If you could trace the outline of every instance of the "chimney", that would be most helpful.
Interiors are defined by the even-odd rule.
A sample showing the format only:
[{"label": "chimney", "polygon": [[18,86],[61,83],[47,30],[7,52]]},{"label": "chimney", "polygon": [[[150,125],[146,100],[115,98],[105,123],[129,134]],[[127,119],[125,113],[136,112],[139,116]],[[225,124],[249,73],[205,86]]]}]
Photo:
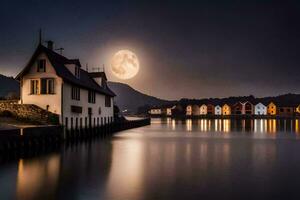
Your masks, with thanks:
[{"label": "chimney", "polygon": [[54,42],[50,40],[48,41],[47,42],[47,48],[51,50],[53,50],[53,46]]}]

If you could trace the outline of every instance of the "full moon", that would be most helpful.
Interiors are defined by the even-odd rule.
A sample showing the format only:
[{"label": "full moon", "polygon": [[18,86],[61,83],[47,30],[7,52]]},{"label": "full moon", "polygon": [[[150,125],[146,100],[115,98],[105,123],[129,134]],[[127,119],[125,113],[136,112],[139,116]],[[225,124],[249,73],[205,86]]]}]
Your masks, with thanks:
[{"label": "full moon", "polygon": [[136,54],[129,50],[120,50],[113,56],[111,64],[111,70],[113,74],[117,77],[121,79],[130,79],[132,78],[138,73],[139,69],[139,61],[136,55]]}]

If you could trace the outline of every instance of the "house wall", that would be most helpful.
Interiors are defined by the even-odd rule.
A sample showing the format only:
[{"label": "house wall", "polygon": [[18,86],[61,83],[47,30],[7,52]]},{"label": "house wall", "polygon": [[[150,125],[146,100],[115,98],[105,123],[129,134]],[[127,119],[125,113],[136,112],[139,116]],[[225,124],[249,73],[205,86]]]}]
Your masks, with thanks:
[{"label": "house wall", "polygon": [[243,103],[242,115],[243,114],[251,115],[254,114],[254,108],[253,104],[250,103],[250,102],[247,102]]},{"label": "house wall", "polygon": [[215,113],[215,109],[214,105],[209,104],[208,106],[207,104],[207,114],[212,115],[216,114]]},{"label": "house wall", "polygon": [[172,114],[172,108],[167,108],[167,116],[171,116]]},{"label": "house wall", "polygon": [[75,76],[75,71],[76,65],[74,64],[65,64],[65,65],[70,72]]},{"label": "house wall", "polygon": [[192,115],[195,116],[199,116],[200,114],[200,109],[198,105],[193,105],[192,108]]},{"label": "house wall", "polygon": [[231,110],[230,105],[229,107],[226,103],[222,108],[222,115],[231,115]]},{"label": "house wall", "polygon": [[167,108],[161,108],[161,114],[165,116],[166,114],[167,116]]},{"label": "house wall", "polygon": [[151,115],[160,115],[161,113],[161,109],[151,109],[150,112]]},{"label": "house wall", "polygon": [[256,115],[267,115],[267,107],[261,103],[257,103],[259,104],[256,104],[254,110],[255,110],[254,113]]},{"label": "house wall", "polygon": [[187,116],[191,116],[192,114],[192,106],[190,105],[189,104],[186,108],[186,114]]},{"label": "house wall", "polygon": [[277,115],[282,116],[293,116],[294,114],[294,108],[292,107],[277,107]]},{"label": "house wall", "polygon": [[[61,114],[61,93],[62,79],[56,75],[56,73],[53,67],[45,54],[40,54],[37,59],[45,59],[46,61],[46,72],[37,72],[37,62],[34,62],[34,63],[30,68],[28,72],[20,81],[21,92],[20,93],[21,100],[20,103],[23,104],[33,104],[38,106],[42,108],[43,109],[47,109],[47,105],[48,107],[49,105],[48,110],[49,111],[56,114]],[[30,80],[35,79],[40,79],[43,78],[54,78],[54,94],[38,94],[36,95],[30,94],[31,90],[30,87]]]},{"label": "house wall", "polygon": [[102,78],[100,77],[97,77],[93,78],[96,82],[97,83],[101,86],[102,86]]},{"label": "house wall", "polygon": [[219,106],[215,106],[215,112],[214,110],[215,114],[216,115],[221,115],[222,113],[222,108]]},{"label": "house wall", "polygon": [[[82,119],[82,127],[87,127],[89,124],[89,119],[88,108],[92,108],[91,123],[92,127],[99,125],[107,124],[113,122],[113,98],[111,98],[111,107],[105,107],[105,95],[100,94],[96,93],[96,99],[95,103],[88,103],[88,90],[81,88],[80,91],[80,101],[72,100],[71,95],[72,85],[68,83],[63,83],[63,113],[62,118],[63,124],[70,128],[71,128],[72,120],[73,118],[73,128],[76,124],[76,118],[78,123],[78,128]],[[82,107],[82,113],[71,113],[71,106],[77,106]],[[101,109],[101,113],[99,113],[99,109]],[[66,122],[66,118],[68,118],[68,122]]]},{"label": "house wall", "polygon": [[295,112],[298,114],[300,114],[300,105],[296,107]]},{"label": "house wall", "polygon": [[267,107],[267,114],[270,115],[276,115],[277,113],[277,108],[275,104],[271,102]]},{"label": "house wall", "polygon": [[207,113],[207,106],[205,105],[201,105],[200,108],[200,115],[206,115]]},{"label": "house wall", "polygon": [[232,108],[232,114],[236,115],[240,115],[244,114],[244,107],[242,103],[237,103],[233,105]]},{"label": "house wall", "polygon": [[187,110],[186,107],[179,104],[175,105],[172,109],[172,116],[177,116],[181,115],[182,116],[187,114]]}]

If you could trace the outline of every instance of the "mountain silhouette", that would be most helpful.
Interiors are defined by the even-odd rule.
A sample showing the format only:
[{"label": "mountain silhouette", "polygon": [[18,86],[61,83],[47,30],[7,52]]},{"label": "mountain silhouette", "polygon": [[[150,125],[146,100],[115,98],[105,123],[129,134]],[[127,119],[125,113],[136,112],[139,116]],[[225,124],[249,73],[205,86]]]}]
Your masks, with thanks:
[{"label": "mountain silhouette", "polygon": [[8,77],[0,74],[0,98],[3,99],[12,96],[18,96],[19,94],[19,83],[12,77]]},{"label": "mountain silhouette", "polygon": [[109,85],[110,89],[116,93],[115,101],[117,105],[118,105],[121,111],[128,110],[126,111],[136,113],[140,107],[146,106],[146,105],[150,107],[153,106],[158,106],[172,103],[172,101],[165,100],[161,99],[148,95],[142,93],[134,89],[128,85],[123,83],[115,82],[108,82],[108,87]]}]

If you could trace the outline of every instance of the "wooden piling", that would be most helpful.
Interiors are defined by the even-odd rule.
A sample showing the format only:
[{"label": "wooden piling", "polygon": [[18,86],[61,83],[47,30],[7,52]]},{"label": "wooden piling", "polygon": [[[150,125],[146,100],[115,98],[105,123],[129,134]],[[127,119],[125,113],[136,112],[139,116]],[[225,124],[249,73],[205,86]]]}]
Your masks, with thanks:
[{"label": "wooden piling", "polygon": [[68,142],[75,143],[94,138],[104,138],[112,135],[117,132],[124,130],[145,126],[150,124],[150,119],[148,118],[146,119],[137,120],[133,121],[129,121],[115,122],[104,125],[98,126],[91,128],[83,127],[72,128],[68,130],[62,126],[55,126],[33,127],[29,128],[19,129],[6,130],[0,131],[0,154],[4,154],[11,151],[20,151],[22,152],[31,150],[41,148],[45,149],[49,147],[58,146],[64,142]]}]

